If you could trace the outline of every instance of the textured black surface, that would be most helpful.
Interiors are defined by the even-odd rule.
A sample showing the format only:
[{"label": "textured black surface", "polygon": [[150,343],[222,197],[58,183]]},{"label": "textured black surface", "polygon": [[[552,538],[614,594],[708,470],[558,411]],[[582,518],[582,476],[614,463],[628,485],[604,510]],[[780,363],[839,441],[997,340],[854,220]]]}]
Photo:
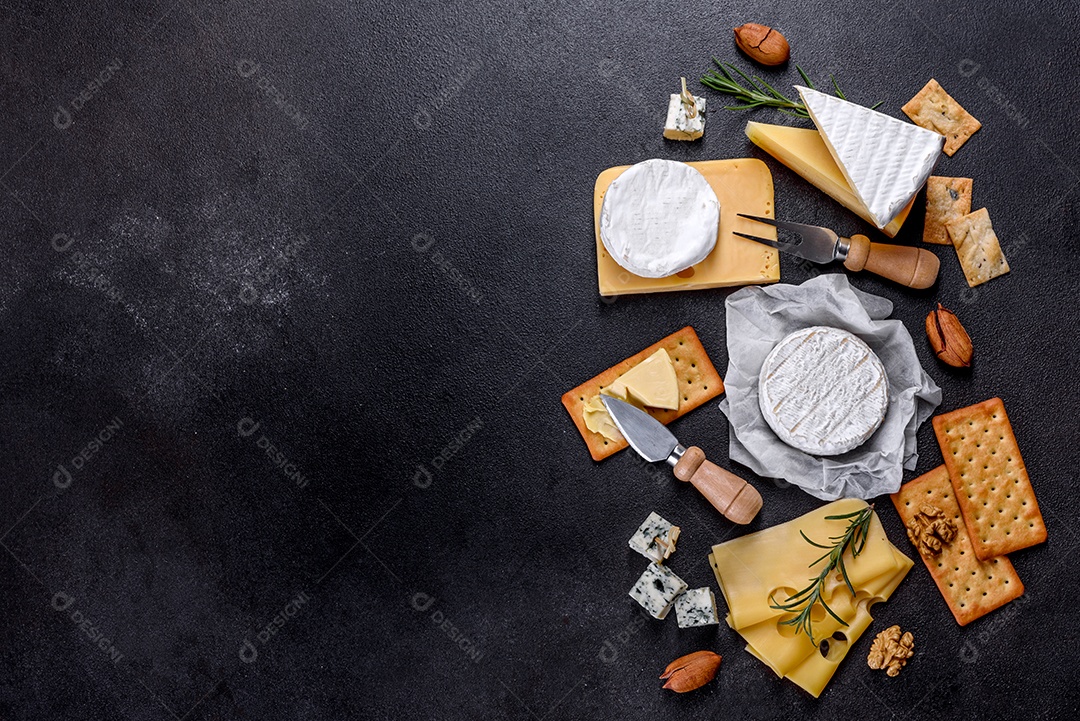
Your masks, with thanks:
[{"label": "textured black surface", "polygon": [[[1078,16],[1069,2],[604,3],[291,3],[276,2],[22,3],[2,5],[4,93],[0,188],[7,252],[0,270],[2,656],[0,716],[13,719],[662,718],[1068,718],[1077,715],[1076,543],[1078,273],[1075,75]],[[650,158],[764,157],[742,136],[747,114],[713,112],[703,142],[679,145],[660,138],[665,102],[681,74],[695,79],[711,54],[736,59],[729,28],[756,19],[784,29],[798,62],[822,82],[834,72],[851,97],[892,113],[934,76],[985,125],[938,173],[974,177],[975,207],[988,206],[1013,272],[969,293],[951,248],[943,248],[939,287],[920,294],[858,276],[855,285],[893,299],[949,409],[1003,396],[1049,527],[1049,543],[1013,555],[1028,590],[1023,600],[961,630],[919,562],[871,629],[897,622],[917,635],[917,656],[897,679],[867,669],[863,637],[821,699],[814,700],[752,659],[726,627],[691,631],[643,618],[625,593],[643,566],[625,540],[652,509],[685,529],[672,567],[693,586],[712,584],[706,549],[734,531],[685,485],[655,479],[627,452],[595,465],[557,400],[563,391],[683,325],[694,325],[718,367],[727,364],[723,290],[601,301],[595,293],[591,185],[602,168]],[[935,363],[922,338],[922,319],[938,299],[961,315],[978,348],[975,369],[960,374]],[[867,226],[769,159],[779,214],[851,233]],[[725,655],[717,682],[686,697],[663,692],[656,677],[671,658],[705,647]],[[678,434],[724,463],[727,427],[712,403],[674,424]],[[787,520],[819,505],[807,495],[754,479],[766,500],[755,529]],[[941,462],[929,424],[920,431],[920,473]],[[891,538],[908,551],[896,513],[885,498],[877,505]],[[783,280],[800,283],[809,272],[784,259]],[[766,76],[787,87],[797,78],[791,67]],[[900,240],[920,236],[916,217]],[[789,122],[767,110],[756,120]]]}]

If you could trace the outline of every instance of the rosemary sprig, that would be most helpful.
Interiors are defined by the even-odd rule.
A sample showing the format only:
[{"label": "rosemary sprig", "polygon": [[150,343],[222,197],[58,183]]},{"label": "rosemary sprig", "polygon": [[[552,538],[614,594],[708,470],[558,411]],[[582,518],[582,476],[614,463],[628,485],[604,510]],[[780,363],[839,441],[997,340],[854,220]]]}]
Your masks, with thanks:
[{"label": "rosemary sprig", "polygon": [[[771,107],[793,116],[809,119],[809,113],[801,100],[793,100],[778,92],[775,88],[758,76],[750,76],[730,63],[724,63],[713,57],[713,61],[720,70],[711,69],[701,77],[700,82],[707,87],[731,95],[742,103],[738,105],[726,106],[726,110],[746,110],[764,107]],[[809,77],[799,65],[795,66],[805,84],[812,89],[816,89]],[[829,75],[837,97],[846,100],[846,96],[840,88],[834,76]],[[874,109],[881,105],[880,101],[870,108]],[[739,77],[746,83],[740,83]]]},{"label": "rosemary sprig", "polygon": [[797,614],[781,624],[796,626],[796,633],[803,631],[808,635],[812,643],[816,644],[812,627],[812,610],[818,602],[826,612],[844,626],[849,625],[829,608],[821,594],[826,580],[830,573],[838,568],[851,594],[855,597],[855,591],[848,577],[844,559],[844,553],[850,549],[852,558],[856,558],[862,551],[867,539],[870,523],[873,516],[873,504],[862,510],[847,514],[826,517],[826,520],[842,520],[851,519],[844,533],[830,538],[832,545],[823,545],[812,540],[800,530],[800,535],[809,543],[817,548],[826,549],[826,553],[811,563],[807,568],[812,568],[822,561],[829,560],[816,579],[812,579],[808,586],[792,595],[781,604],[772,599],[771,608]]}]

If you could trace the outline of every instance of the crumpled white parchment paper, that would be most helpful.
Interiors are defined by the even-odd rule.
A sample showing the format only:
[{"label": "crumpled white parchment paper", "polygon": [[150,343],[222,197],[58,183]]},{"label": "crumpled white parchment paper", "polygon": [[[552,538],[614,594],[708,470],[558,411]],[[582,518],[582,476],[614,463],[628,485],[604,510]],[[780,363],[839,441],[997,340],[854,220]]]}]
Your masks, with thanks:
[{"label": "crumpled white parchment paper", "polygon": [[[726,394],[719,406],[730,422],[730,458],[753,469],[759,476],[784,479],[820,499],[829,501],[845,497],[868,499],[899,490],[903,469],[914,470],[917,460],[916,430],[941,403],[941,390],[921,367],[910,335],[900,320],[886,320],[894,308],[890,300],[854,289],[843,273],[828,273],[798,285],[780,284],[744,288],[727,298],[727,340],[729,361],[724,381]],[[881,358],[889,381],[889,406],[882,425],[864,445],[838,456],[815,457],[781,442],[763,418],[758,401],[758,378],[765,359],[776,343],[797,329],[819,325],[837,327],[859,336]]]}]

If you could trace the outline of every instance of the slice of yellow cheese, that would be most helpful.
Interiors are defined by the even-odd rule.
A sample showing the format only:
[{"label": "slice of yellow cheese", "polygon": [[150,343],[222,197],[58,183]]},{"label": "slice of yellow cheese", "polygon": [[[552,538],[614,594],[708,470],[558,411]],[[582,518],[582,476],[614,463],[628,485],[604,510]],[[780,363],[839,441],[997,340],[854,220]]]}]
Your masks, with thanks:
[{"label": "slice of yellow cheese", "polygon": [[[755,144],[819,189],[872,225],[874,221],[868,210],[851,187],[817,129],[811,129],[767,124],[749,121],[745,130],[747,137]],[[908,215],[914,202],[914,197],[881,232],[890,237],[895,237]]]},{"label": "slice of yellow cheese", "polygon": [[[671,358],[666,349],[660,348],[646,359],[621,375],[608,387],[601,390],[602,394],[617,398],[636,406],[678,410],[679,404],[678,378]],[[618,442],[624,440],[598,394],[586,402],[582,409],[583,419],[588,430],[602,434],[607,439]]]},{"label": "slice of yellow cheese", "polygon": [[[599,433],[611,441],[619,442],[623,440],[623,436],[618,429],[598,394],[585,403],[582,408],[583,419],[586,426],[592,432]],[[624,396],[619,398],[626,400]]]},{"label": "slice of yellow cheese", "polygon": [[[826,517],[856,512],[866,507],[865,500],[844,499],[829,504],[796,519],[713,547],[710,561],[728,606],[731,626],[737,630],[783,615],[783,611],[770,608],[770,596],[780,602],[804,587],[820,573],[821,566],[810,566],[824,551],[807,542],[799,531],[817,543],[828,545],[830,537],[842,534],[848,525],[848,519],[826,521]],[[845,564],[849,579],[856,589],[863,587],[870,580],[896,570],[897,562],[891,545],[875,513],[870,523],[867,541],[857,559],[848,557]],[[837,595],[836,589],[843,581],[837,570],[823,594],[827,603]]]},{"label": "slice of yellow cheese", "polygon": [[775,229],[752,220],[739,217],[739,213],[774,218],[774,190],[770,169],[762,160],[755,158],[694,161],[686,163],[703,174],[720,202],[720,217],[715,248],[703,261],[674,275],[663,278],[644,278],[626,271],[608,253],[600,237],[600,220],[604,198],[611,183],[632,166],[618,166],[603,171],[597,178],[594,189],[594,230],[597,255],[598,291],[604,296],[700,289],[777,282],[780,277],[778,251],[735,235],[735,232],[751,233],[770,239],[776,239]]},{"label": "slice of yellow cheese", "polygon": [[[859,607],[888,599],[913,565],[910,559],[889,544],[896,564],[895,568],[857,587],[855,598],[842,582],[834,590],[829,606],[847,625],[843,625],[817,605],[812,612],[814,636],[817,640],[830,639],[829,660],[836,660],[836,650],[846,644],[854,643],[858,637],[855,622],[861,612]],[[782,623],[795,614],[785,614],[738,631],[748,643],[747,650],[765,663],[780,677],[788,676],[815,654],[824,660],[817,645],[804,633],[796,633],[796,628]],[[835,633],[843,634],[845,641],[832,638]],[[829,665],[821,665],[825,670]]]},{"label": "slice of yellow cheese", "polygon": [[677,410],[679,406],[679,394],[678,381],[673,363],[666,349],[662,348],[622,375],[608,388],[601,391],[605,394],[621,398],[637,400],[641,405],[665,409]]}]

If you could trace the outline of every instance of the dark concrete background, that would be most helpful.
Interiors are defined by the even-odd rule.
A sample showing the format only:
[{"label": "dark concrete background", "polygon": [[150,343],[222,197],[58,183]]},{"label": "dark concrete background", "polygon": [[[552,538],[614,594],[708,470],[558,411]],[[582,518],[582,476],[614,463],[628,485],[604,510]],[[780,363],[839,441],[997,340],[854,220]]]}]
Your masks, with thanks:
[{"label": "dark concrete background", "polygon": [[[13,719],[680,718],[1069,718],[1078,712],[1075,549],[1078,287],[1077,11],[1067,2],[564,3],[110,2],[3,3],[3,102],[0,192],[8,254],[0,266],[2,655],[0,716]],[[667,93],[705,70],[710,54],[738,62],[729,28],[746,21],[771,22],[787,34],[797,61],[823,85],[834,72],[851,98],[893,113],[933,76],[985,125],[938,173],[974,177],[975,207],[988,206],[1013,272],[970,293],[951,249],[943,248],[940,285],[920,294],[859,275],[855,286],[893,299],[949,409],[1003,396],[1049,527],[1049,543],[1013,555],[1028,592],[1023,599],[961,630],[919,562],[870,629],[898,623],[916,634],[917,656],[896,680],[865,667],[870,637],[861,639],[821,699],[814,700],[752,659],[727,627],[689,630],[643,618],[626,593],[643,566],[625,540],[652,509],[685,529],[672,565],[692,586],[715,585],[705,559],[709,545],[737,533],[688,487],[656,479],[627,452],[595,465],[559,403],[560,393],[685,324],[694,325],[718,367],[727,365],[723,290],[602,300],[596,296],[591,185],[604,167],[648,159],[763,157],[742,135],[745,121],[791,122],[777,113],[711,113],[704,141],[685,145],[661,139]],[[769,158],[779,214],[853,233],[868,227]],[[959,313],[978,349],[973,371],[957,373],[934,362],[920,328],[937,300]],[[706,647],[725,655],[717,682],[685,697],[662,691],[657,676],[670,659]],[[713,403],[673,425],[679,436],[726,464],[726,421]],[[819,505],[806,494],[753,478],[766,500],[755,529],[785,521]],[[929,424],[920,433],[920,473],[941,462]],[[910,554],[897,515],[884,498],[877,505],[890,537]],[[785,258],[782,280],[801,283],[810,273]],[[794,67],[764,74],[783,88],[797,80]],[[922,230],[917,216],[899,240],[913,243]]]}]

